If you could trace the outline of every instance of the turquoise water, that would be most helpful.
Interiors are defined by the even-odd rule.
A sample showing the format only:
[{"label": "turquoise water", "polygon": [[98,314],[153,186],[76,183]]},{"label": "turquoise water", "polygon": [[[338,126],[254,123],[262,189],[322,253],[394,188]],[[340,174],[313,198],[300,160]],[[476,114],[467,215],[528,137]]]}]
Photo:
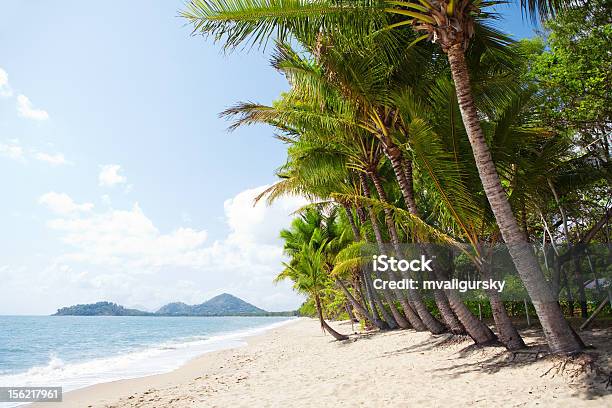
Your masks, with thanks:
[{"label": "turquoise water", "polygon": [[170,371],[196,356],[206,352],[243,345],[246,337],[286,323],[291,319],[284,317],[114,317],[48,316],[0,316],[0,386],[21,386],[36,385],[63,386],[66,391],[102,382],[147,375]]}]

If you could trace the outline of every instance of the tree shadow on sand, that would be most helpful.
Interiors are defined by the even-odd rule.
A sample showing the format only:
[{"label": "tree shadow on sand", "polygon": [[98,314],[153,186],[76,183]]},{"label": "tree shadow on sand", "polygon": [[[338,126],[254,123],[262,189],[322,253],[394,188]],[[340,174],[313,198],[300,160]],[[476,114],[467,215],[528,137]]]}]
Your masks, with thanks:
[{"label": "tree shadow on sand", "polygon": [[[612,328],[599,328],[579,333],[588,346],[586,352],[573,356],[565,356],[551,355],[541,329],[532,327],[519,330],[528,347],[517,351],[508,351],[498,343],[482,346],[474,344],[468,336],[459,336],[448,333],[437,335],[430,335],[422,341],[394,350],[380,353],[376,358],[387,358],[392,356],[410,354],[425,354],[446,351],[444,358],[452,364],[429,371],[435,375],[448,378],[459,378],[466,374],[474,372],[492,374],[524,366],[539,364],[540,377],[552,378],[560,376],[575,390],[574,396],[590,400],[599,398],[612,394]],[[339,342],[342,347],[349,347],[353,342],[376,339],[380,336],[406,336],[407,330],[384,331],[374,330],[372,331],[350,334],[348,340]]]},{"label": "tree shadow on sand", "polygon": [[[581,333],[582,338],[589,346],[586,352],[573,356],[559,356],[550,354],[541,330],[535,329],[523,330],[521,334],[529,346],[524,349],[516,351],[508,351],[500,346],[481,346],[470,344],[449,356],[448,360],[457,362],[445,367],[430,370],[431,372],[447,378],[458,378],[467,373],[475,372],[493,374],[514,368],[536,364],[540,365],[540,377],[554,378],[561,375],[575,390],[574,396],[586,399],[595,399],[612,394],[612,375],[611,371],[612,351],[610,340],[612,333],[612,329],[601,329]],[[455,335],[442,339],[430,339],[414,345],[391,352],[385,353],[385,356],[394,354],[417,353],[423,354],[428,351],[437,350],[470,342],[469,338],[454,339]]]}]

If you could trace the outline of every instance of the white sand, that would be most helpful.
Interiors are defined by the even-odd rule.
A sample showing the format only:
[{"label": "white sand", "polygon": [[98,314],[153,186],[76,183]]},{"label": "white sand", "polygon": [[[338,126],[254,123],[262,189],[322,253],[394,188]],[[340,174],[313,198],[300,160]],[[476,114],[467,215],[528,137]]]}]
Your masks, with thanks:
[{"label": "white sand", "polygon": [[[572,370],[579,367],[570,363],[562,373],[556,373],[555,359],[541,358],[534,362],[534,356],[519,356],[509,363],[510,355],[499,347],[464,350],[472,343],[468,340],[449,340],[447,335],[437,336],[411,331],[400,331],[354,336],[348,342],[333,342],[331,336],[322,334],[316,321],[305,318],[250,339],[247,347],[205,354],[179,369],[167,374],[101,384],[65,394],[63,404],[37,404],[41,408],[66,407],[272,407],[280,406],[297,407],[349,406],[380,407],[436,407],[440,406],[505,407],[612,407],[612,389],[606,389],[601,377],[579,375],[572,377]],[[610,355],[611,332],[595,331],[583,337],[598,348],[592,351],[599,354],[599,364],[610,372],[612,366]],[[340,332],[351,333],[351,325],[345,322],[333,324]],[[532,344],[543,340],[526,332],[526,340]]]}]

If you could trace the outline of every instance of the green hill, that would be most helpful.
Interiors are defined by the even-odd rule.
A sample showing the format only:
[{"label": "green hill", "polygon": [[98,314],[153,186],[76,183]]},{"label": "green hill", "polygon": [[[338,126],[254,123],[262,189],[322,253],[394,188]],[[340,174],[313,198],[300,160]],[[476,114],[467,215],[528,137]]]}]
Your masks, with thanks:
[{"label": "green hill", "polygon": [[68,307],[58,309],[54,315],[57,316],[68,315],[91,316],[149,316],[154,314],[134,309],[128,309],[118,304],[104,301],[93,304],[80,304]]},{"label": "green hill", "polygon": [[155,313],[161,315],[204,316],[250,315],[266,315],[268,312],[250,304],[232,295],[224,293],[213,298],[201,304],[195,305],[187,305],[183,303],[171,303],[164,306]]},{"label": "green hill", "polygon": [[128,309],[114,303],[108,302],[98,302],[94,304],[80,304],[59,309],[54,315],[57,316],[74,315],[79,316],[292,316],[296,315],[296,311],[282,312],[268,312],[242,300],[232,295],[225,293],[214,297],[203,303],[195,305],[190,305],[180,302],[175,302],[164,305],[154,313],[146,312],[134,309]]}]

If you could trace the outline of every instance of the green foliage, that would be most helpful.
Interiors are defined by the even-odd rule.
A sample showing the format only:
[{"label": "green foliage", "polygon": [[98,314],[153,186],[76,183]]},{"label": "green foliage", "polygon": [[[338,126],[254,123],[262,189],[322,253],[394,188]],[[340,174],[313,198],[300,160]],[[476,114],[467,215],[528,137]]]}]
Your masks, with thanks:
[{"label": "green foliage", "polygon": [[155,314],[152,313],[141,311],[134,309],[127,309],[120,305],[110,302],[98,302],[94,304],[80,304],[64,308],[58,309],[55,315],[60,316],[68,315],[85,316],[150,316]]},{"label": "green foliage", "polygon": [[298,310],[298,315],[300,316],[317,318],[317,311],[315,306],[314,299],[310,298],[309,298],[304,302],[302,304]]},{"label": "green foliage", "polygon": [[[325,213],[318,209],[310,207],[304,210],[301,215],[294,219],[289,229],[281,231],[281,237],[284,241],[284,251],[290,258],[289,262],[285,263],[285,269],[277,276],[276,281],[287,279],[292,280],[294,289],[308,297],[308,302],[313,302],[318,297],[321,301],[322,311],[325,316],[335,317],[342,314],[346,300],[340,291],[336,288],[334,283],[335,279],[330,274],[333,262],[339,252],[351,241],[348,237],[346,226],[340,221],[334,208]],[[310,313],[308,307],[303,305],[304,310],[300,309],[299,313]]]},{"label": "green foliage", "polygon": [[547,122],[558,128],[570,128],[602,137],[611,130],[612,110],[612,56],[609,51],[612,40],[612,25],[609,2],[605,0],[582,1],[579,6],[562,12],[554,19],[546,22],[546,50],[538,55],[532,60],[531,69],[543,98],[544,115]]},{"label": "green foliage", "polygon": [[[287,144],[287,161],[276,173],[280,181],[258,196],[271,202],[284,195],[300,195],[318,203],[304,207],[289,229],[281,232],[289,260],[277,279],[290,279],[296,290],[308,296],[302,312],[311,315],[319,298],[325,316],[342,316],[345,299],[335,286],[335,279],[350,280],[363,262],[363,242],[351,243],[353,236],[345,216],[338,216],[338,208],[359,213],[354,226],[363,240],[373,242],[373,224],[365,215],[370,208],[379,224],[396,223],[401,242],[430,242],[450,244],[463,251],[456,271],[470,273],[479,262],[483,249],[500,241],[499,229],[484,192],[460,111],[447,59],[443,58],[438,44],[416,40],[434,37],[414,32],[433,22],[434,9],[427,3],[367,0],[191,0],[183,13],[199,34],[212,36],[230,50],[242,45],[264,46],[274,40],[272,66],[287,78],[291,88],[269,106],[251,102],[238,103],[221,114],[234,120],[229,129],[263,122],[275,128],[278,138]],[[496,1],[471,1],[464,29],[475,32],[466,50],[472,92],[485,138],[511,205],[531,241],[563,242],[565,247],[584,236],[608,210],[612,176],[609,143],[612,78],[610,13],[604,0],[577,3],[558,0],[520,0],[523,10],[531,17],[546,20],[546,38],[516,43],[486,23],[496,17],[485,9]],[[397,161],[391,169],[389,145],[395,146],[414,187],[419,216],[409,212],[396,179]],[[508,278],[504,295],[517,300],[527,296],[519,278]],[[469,308],[477,315],[479,302],[483,317],[490,317],[490,307],[483,293],[481,302],[467,300]],[[367,177],[376,174],[383,188],[373,189]],[[440,12],[452,22],[454,2],[449,2],[449,8]],[[513,313],[519,313],[524,304],[508,302]],[[392,228],[382,229],[382,241],[389,241]],[[602,243],[609,235],[602,230],[593,236]],[[422,27],[408,26],[406,17],[422,22]],[[571,220],[570,232],[563,229],[563,217]],[[366,188],[388,194],[366,196]]]}]

